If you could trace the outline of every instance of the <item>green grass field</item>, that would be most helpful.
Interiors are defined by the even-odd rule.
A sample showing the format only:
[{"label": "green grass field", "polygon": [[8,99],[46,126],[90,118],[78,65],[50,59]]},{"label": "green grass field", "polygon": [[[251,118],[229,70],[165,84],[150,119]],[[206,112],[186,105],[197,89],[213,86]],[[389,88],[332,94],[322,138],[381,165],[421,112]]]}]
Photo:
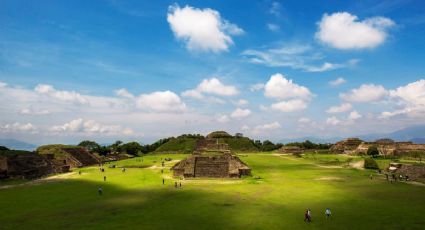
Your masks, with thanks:
[{"label": "green grass field", "polygon": [[[109,169],[107,164],[105,173],[101,173],[97,167],[81,168],[82,175],[78,175],[78,168],[74,173],[56,176],[41,183],[29,184],[20,186],[8,183],[12,187],[0,189],[0,229],[179,229],[425,229],[425,186],[402,183],[389,183],[381,176],[376,175],[373,180],[368,179],[372,171],[349,168],[345,163],[347,156],[325,155],[307,155],[303,158],[267,153],[259,154],[241,154],[241,158],[252,168],[253,177],[223,180],[219,179],[211,179],[181,180],[182,188],[174,188],[174,182],[169,169],[175,162],[166,162],[165,173],[161,175],[161,158],[170,157],[174,160],[182,159],[187,155],[150,155],[140,158],[116,162],[117,166],[124,166],[128,168],[124,174],[120,168]],[[312,209],[312,223],[303,222],[303,215],[306,208]],[[329,221],[324,218],[324,209],[330,207],[334,215]],[[97,194],[97,187],[102,185],[104,192],[102,196]],[[107,181],[103,182],[103,175],[107,175]],[[360,160],[356,156],[353,161]],[[161,184],[165,177],[165,185]]]}]

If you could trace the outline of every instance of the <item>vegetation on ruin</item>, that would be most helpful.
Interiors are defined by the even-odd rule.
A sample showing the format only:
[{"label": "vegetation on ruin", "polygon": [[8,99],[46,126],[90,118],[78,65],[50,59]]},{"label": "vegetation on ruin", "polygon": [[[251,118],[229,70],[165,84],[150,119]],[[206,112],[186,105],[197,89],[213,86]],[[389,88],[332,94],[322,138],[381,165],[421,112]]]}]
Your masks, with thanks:
[{"label": "vegetation on ruin", "polygon": [[[199,179],[182,181],[182,188],[174,188],[174,180],[169,169],[178,160],[187,157],[182,154],[152,154],[112,163],[118,167],[113,169],[105,165],[105,173],[101,173],[97,167],[75,169],[74,173],[59,175],[45,183],[26,185],[0,189],[0,207],[6,207],[0,216],[1,229],[152,229],[304,229],[308,228],[321,229],[422,229],[425,223],[423,216],[425,209],[425,187],[403,182],[390,183],[386,181],[385,176],[376,174],[376,170],[358,169],[346,166],[347,162],[355,163],[365,159],[361,156],[307,153],[298,158],[288,155],[256,152],[255,154],[243,153],[239,157],[252,168],[253,176],[240,179]],[[306,208],[312,209],[312,223],[308,224],[303,221]],[[333,214],[332,219],[326,220],[324,214],[325,208],[330,208]],[[165,172],[161,175],[161,161],[166,158],[172,158],[172,161],[165,161]],[[102,186],[104,192],[102,196],[97,195],[98,186]],[[121,166],[127,167],[125,174],[120,170]],[[374,179],[370,181],[369,174],[374,174]],[[103,183],[103,176],[107,176],[107,181]],[[161,185],[164,177],[166,185]]]}]

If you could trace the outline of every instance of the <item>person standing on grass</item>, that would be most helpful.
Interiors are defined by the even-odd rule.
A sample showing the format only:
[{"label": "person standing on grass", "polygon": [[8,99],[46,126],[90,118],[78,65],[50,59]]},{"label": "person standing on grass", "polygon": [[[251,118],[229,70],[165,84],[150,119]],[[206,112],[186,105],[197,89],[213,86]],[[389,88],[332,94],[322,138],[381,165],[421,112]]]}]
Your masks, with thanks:
[{"label": "person standing on grass", "polygon": [[370,175],[370,180],[372,180],[373,179],[373,175],[371,173]]},{"label": "person standing on grass", "polygon": [[163,177],[162,182],[163,186],[165,183],[165,179]]},{"label": "person standing on grass", "polygon": [[325,211],[326,219],[327,219],[331,217],[331,210],[328,208],[327,207]]},{"label": "person standing on grass", "polygon": [[103,177],[105,183],[106,180],[106,176]]},{"label": "person standing on grass", "polygon": [[177,182],[175,182],[175,188],[177,188]]},{"label": "person standing on grass", "polygon": [[308,210],[306,210],[304,216],[304,222],[308,221]]},{"label": "person standing on grass", "polygon": [[309,208],[307,212],[308,222],[311,222],[311,211]]},{"label": "person standing on grass", "polygon": [[99,186],[98,190],[98,194],[101,195],[103,194],[103,190],[101,186]]}]

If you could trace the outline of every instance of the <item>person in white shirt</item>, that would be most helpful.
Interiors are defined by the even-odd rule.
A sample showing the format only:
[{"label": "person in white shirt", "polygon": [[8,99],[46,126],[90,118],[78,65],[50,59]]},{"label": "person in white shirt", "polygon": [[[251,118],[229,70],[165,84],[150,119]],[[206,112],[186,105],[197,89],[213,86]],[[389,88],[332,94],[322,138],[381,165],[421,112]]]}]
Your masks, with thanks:
[{"label": "person in white shirt", "polygon": [[331,211],[328,207],[325,211],[325,214],[327,219],[330,218],[331,214]]}]

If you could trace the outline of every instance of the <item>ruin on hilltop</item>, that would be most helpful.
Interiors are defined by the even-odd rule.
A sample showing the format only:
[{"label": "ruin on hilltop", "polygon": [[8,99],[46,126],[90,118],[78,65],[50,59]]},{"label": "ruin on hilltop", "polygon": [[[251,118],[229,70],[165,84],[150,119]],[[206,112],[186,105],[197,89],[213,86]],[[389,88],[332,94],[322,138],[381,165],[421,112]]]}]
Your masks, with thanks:
[{"label": "ruin on hilltop", "polygon": [[200,139],[197,141],[195,150],[192,155],[174,165],[172,168],[173,173],[175,177],[194,178],[198,177],[221,178],[238,178],[244,175],[251,175],[251,169],[234,154],[229,150],[228,144],[220,142],[218,138],[224,136],[231,136],[223,131],[219,131],[208,134],[206,138]]}]

